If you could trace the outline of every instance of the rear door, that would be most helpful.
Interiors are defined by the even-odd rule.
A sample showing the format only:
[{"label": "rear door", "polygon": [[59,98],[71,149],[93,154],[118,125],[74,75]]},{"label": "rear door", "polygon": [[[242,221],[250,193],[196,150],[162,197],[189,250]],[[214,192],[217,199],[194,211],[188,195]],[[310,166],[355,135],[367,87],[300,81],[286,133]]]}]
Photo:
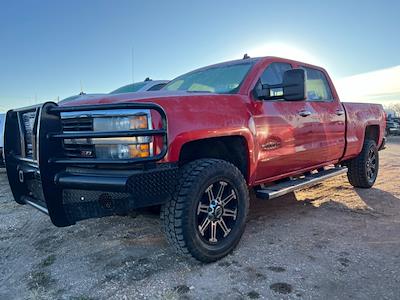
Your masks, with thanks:
[{"label": "rear door", "polygon": [[301,67],[305,70],[306,76],[306,81],[307,101],[311,111],[313,112],[312,118],[313,124],[313,136],[314,144],[313,148],[318,149],[317,163],[321,164],[334,161],[338,159],[343,155],[345,144],[345,112],[342,105],[330,86],[328,79],[324,71],[318,69],[307,67]]},{"label": "rear door", "polygon": [[[307,101],[287,101],[281,99],[277,100],[255,100],[255,106],[257,109],[254,115],[258,147],[258,164],[256,177],[256,181],[261,181],[266,178],[269,178],[304,169],[317,164],[320,160],[313,135],[313,127],[316,121],[316,115],[311,103]],[[275,62],[266,67],[257,84],[266,84],[273,85],[282,83],[283,73],[293,67],[287,63]]]}]

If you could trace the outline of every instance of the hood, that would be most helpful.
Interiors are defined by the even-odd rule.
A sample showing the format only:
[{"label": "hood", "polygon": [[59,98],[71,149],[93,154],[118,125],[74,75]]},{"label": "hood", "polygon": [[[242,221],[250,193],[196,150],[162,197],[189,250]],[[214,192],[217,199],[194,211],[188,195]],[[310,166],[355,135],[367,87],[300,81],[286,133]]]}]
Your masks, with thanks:
[{"label": "hood", "polygon": [[70,103],[77,100],[89,100],[95,98],[101,97],[108,94],[79,94],[81,95],[77,95],[71,96],[60,101],[59,100],[59,104]]},{"label": "hood", "polygon": [[169,98],[184,97],[206,96],[219,95],[214,93],[204,92],[198,92],[176,91],[167,91],[162,90],[158,91],[139,92],[119,94],[98,94],[82,95],[77,98],[64,102],[60,102],[60,106],[71,106],[88,105],[105,104],[125,102],[130,102],[153,99],[157,99],[157,102],[169,99]]}]

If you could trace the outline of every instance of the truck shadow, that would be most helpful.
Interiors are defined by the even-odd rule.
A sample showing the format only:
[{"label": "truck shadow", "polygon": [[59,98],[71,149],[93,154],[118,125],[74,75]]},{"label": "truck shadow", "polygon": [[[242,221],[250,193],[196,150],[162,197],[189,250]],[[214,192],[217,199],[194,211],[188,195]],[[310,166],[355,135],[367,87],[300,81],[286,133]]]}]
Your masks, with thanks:
[{"label": "truck shadow", "polygon": [[389,192],[376,188],[367,189],[363,189],[355,188],[355,191],[362,201],[372,209],[377,212],[385,214],[392,215],[397,214],[400,207],[400,199]]},{"label": "truck shadow", "polygon": [[[248,221],[262,217],[284,217],[289,214],[303,214],[307,211],[315,209],[329,209],[334,208],[338,210],[360,213],[363,210],[359,207],[369,207],[368,212],[383,213],[385,214],[396,208],[400,209],[400,199],[389,192],[376,188],[366,189],[350,188],[359,199],[355,200],[358,202],[357,208],[353,208],[341,200],[347,196],[334,196],[338,200],[332,199],[328,199],[317,205],[313,204],[317,201],[323,200],[320,198],[311,199],[307,198],[303,200],[297,198],[295,193],[291,193],[271,200],[264,200],[256,198],[255,193],[250,191],[250,207],[248,217]],[[151,207],[138,210],[132,213],[135,215],[140,215],[146,218],[158,218],[160,210],[159,207]],[[341,189],[341,187],[336,187],[336,189]]]},{"label": "truck shadow", "polygon": [[260,217],[264,217],[273,215],[274,216],[278,214],[284,213],[290,206],[291,210],[298,208],[301,209],[302,203],[296,197],[295,193],[290,193],[272,200],[263,200],[256,198],[255,193],[250,192],[250,207],[248,216],[248,220],[252,220]]},{"label": "truck shadow", "polygon": [[251,192],[250,203],[250,208],[248,218],[249,221],[261,217],[278,217],[285,218],[285,216],[296,214],[302,215],[312,210],[325,209],[334,209],[338,211],[345,211],[349,212],[373,215],[377,216],[381,214],[386,215],[392,215],[400,209],[400,199],[389,192],[377,188],[365,189],[354,188],[354,199],[352,202],[353,206],[346,203],[346,196],[337,196],[327,199],[320,198],[299,200],[294,192],[271,200],[263,200],[256,198],[255,194]]}]

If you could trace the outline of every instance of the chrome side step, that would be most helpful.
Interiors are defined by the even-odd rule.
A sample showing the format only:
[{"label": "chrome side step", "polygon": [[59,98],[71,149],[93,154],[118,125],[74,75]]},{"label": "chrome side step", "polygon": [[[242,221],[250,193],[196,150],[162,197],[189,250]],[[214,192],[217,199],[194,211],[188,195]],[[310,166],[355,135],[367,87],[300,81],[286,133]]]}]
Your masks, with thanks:
[{"label": "chrome side step", "polygon": [[336,168],[329,169],[312,174],[296,179],[266,187],[255,191],[257,198],[267,200],[275,198],[289,193],[300,189],[314,185],[332,177],[346,173],[348,171],[347,167],[334,167]]}]

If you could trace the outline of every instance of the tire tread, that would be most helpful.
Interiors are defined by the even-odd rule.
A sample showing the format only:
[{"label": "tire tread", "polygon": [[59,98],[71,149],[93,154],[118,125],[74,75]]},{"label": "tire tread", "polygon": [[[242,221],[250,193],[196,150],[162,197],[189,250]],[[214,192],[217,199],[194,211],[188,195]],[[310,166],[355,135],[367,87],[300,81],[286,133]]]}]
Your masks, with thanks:
[{"label": "tire tread", "polygon": [[347,176],[349,181],[352,186],[362,188],[369,188],[372,186],[367,177],[365,171],[365,167],[366,161],[368,154],[369,149],[372,147],[376,147],[376,142],[370,139],[366,139],[363,145],[362,150],[358,156],[348,162],[347,167],[348,165],[348,171]]},{"label": "tire tread", "polygon": [[181,168],[181,173],[178,181],[174,189],[174,192],[170,200],[162,206],[160,214],[161,224],[168,241],[175,249],[180,254],[189,258],[193,257],[198,260],[204,262],[211,262],[210,258],[204,255],[196,249],[191,247],[185,240],[183,233],[184,229],[183,228],[188,221],[184,212],[189,192],[193,183],[198,180],[201,180],[201,176],[205,176],[204,171],[209,168],[224,167],[233,167],[235,170],[235,176],[240,176],[244,185],[246,184],[242,174],[234,165],[226,161],[217,159],[200,159],[188,163]]}]

